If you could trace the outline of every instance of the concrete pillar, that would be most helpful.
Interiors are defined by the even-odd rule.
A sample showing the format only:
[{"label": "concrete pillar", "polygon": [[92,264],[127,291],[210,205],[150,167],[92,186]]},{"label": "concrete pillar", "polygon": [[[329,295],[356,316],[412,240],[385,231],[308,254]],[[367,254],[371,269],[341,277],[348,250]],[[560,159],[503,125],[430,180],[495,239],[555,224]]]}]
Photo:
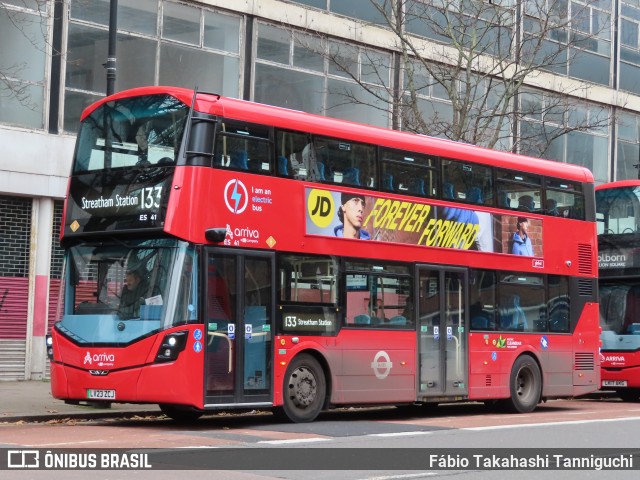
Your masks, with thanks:
[{"label": "concrete pillar", "polygon": [[54,206],[54,202],[52,198],[37,197],[33,199],[30,268],[29,297],[29,307],[25,367],[25,379],[39,380],[45,377],[46,361],[45,336],[47,332],[50,277],[51,251]]}]

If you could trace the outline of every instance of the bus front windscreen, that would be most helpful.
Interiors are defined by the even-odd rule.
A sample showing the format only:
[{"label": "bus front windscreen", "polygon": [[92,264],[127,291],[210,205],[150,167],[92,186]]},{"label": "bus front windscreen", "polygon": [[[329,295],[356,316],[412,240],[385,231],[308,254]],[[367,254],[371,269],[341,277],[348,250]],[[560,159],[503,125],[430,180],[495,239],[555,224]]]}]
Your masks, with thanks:
[{"label": "bus front windscreen", "polygon": [[148,95],[137,97],[132,97],[103,104],[82,121],[78,137],[73,169],[73,174],[78,174],[115,168],[153,168],[159,166],[173,165],[176,161],[184,130],[188,109],[184,103],[169,95]]},{"label": "bus front windscreen", "polygon": [[640,320],[637,316],[638,308],[640,308],[640,283],[636,280],[601,282],[599,286],[600,296],[600,316],[602,331],[602,350],[624,350],[635,351],[640,349]]},{"label": "bus front windscreen", "polygon": [[65,268],[66,272],[63,291],[64,313],[56,328],[78,344],[125,345],[150,334],[172,326],[197,321],[196,273],[195,249],[187,243],[168,239],[156,239],[139,241],[82,243],[68,249]]}]

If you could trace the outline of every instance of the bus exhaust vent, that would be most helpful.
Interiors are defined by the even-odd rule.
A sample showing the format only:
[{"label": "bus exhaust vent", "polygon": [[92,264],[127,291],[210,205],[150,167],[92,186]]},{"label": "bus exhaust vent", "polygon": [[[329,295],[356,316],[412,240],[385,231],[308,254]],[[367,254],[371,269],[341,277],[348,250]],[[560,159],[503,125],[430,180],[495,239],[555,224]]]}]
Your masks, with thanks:
[{"label": "bus exhaust vent", "polygon": [[592,250],[591,245],[587,244],[578,244],[578,272],[581,274],[590,275],[593,273],[592,264]]},{"label": "bus exhaust vent", "polygon": [[593,288],[593,283],[594,282],[589,279],[579,279],[578,282],[578,293],[580,296],[589,297],[593,296],[594,293]]},{"label": "bus exhaust vent", "polygon": [[490,387],[492,384],[492,376],[490,375],[486,375],[485,384],[485,386]]},{"label": "bus exhaust vent", "polygon": [[589,352],[575,352],[574,363],[574,370],[586,370],[593,371],[595,368],[595,361],[594,354]]}]

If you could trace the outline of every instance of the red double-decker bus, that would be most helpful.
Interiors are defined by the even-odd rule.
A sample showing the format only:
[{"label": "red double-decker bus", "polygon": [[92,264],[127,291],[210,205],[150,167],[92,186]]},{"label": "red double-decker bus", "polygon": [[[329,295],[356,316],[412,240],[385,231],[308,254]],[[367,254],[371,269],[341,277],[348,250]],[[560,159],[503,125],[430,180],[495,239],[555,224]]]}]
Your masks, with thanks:
[{"label": "red double-decker bus", "polygon": [[526,157],[177,88],[149,87],[122,92],[92,104],[82,115],[61,234],[66,257],[59,318],[49,338],[52,393],[58,399],[159,404],[168,417],[187,420],[217,409],[272,408],[296,422],[312,421],[322,409],[350,405],[426,405],[454,401],[481,401],[528,413],[546,399],[583,395],[600,387],[594,178],[586,168]]},{"label": "red double-decker bus", "polygon": [[626,180],[599,185],[596,189],[598,240],[600,315],[602,329],[601,374],[602,390],[614,390],[619,397],[626,401],[640,401],[640,180]]}]

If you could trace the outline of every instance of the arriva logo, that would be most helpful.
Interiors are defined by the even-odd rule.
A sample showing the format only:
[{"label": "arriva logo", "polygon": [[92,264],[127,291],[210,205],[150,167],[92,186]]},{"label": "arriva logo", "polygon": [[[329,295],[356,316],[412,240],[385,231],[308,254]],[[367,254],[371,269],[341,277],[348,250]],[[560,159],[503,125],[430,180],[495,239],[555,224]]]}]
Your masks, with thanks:
[{"label": "arriva logo", "polygon": [[608,355],[610,356],[605,356],[604,360],[608,362],[625,362],[625,357],[620,355]]},{"label": "arriva logo", "polygon": [[248,228],[236,228],[232,231],[236,237],[242,237],[259,239],[259,231],[255,229],[251,229],[247,227]]},{"label": "arriva logo", "polygon": [[231,179],[226,185],[224,191],[224,199],[227,207],[233,214],[241,214],[248,207],[248,193],[244,183],[237,179]]},{"label": "arriva logo", "polygon": [[91,355],[91,353],[87,351],[86,356],[85,354],[83,365],[93,365],[94,363],[100,366],[105,366],[112,365],[115,361],[115,355],[113,354],[102,353],[98,353]]},{"label": "arriva logo", "polygon": [[332,197],[331,192],[317,189],[311,189],[307,199],[307,209],[309,217],[315,225],[321,228],[325,228],[329,226],[334,219],[335,215],[335,210],[334,201]]}]

